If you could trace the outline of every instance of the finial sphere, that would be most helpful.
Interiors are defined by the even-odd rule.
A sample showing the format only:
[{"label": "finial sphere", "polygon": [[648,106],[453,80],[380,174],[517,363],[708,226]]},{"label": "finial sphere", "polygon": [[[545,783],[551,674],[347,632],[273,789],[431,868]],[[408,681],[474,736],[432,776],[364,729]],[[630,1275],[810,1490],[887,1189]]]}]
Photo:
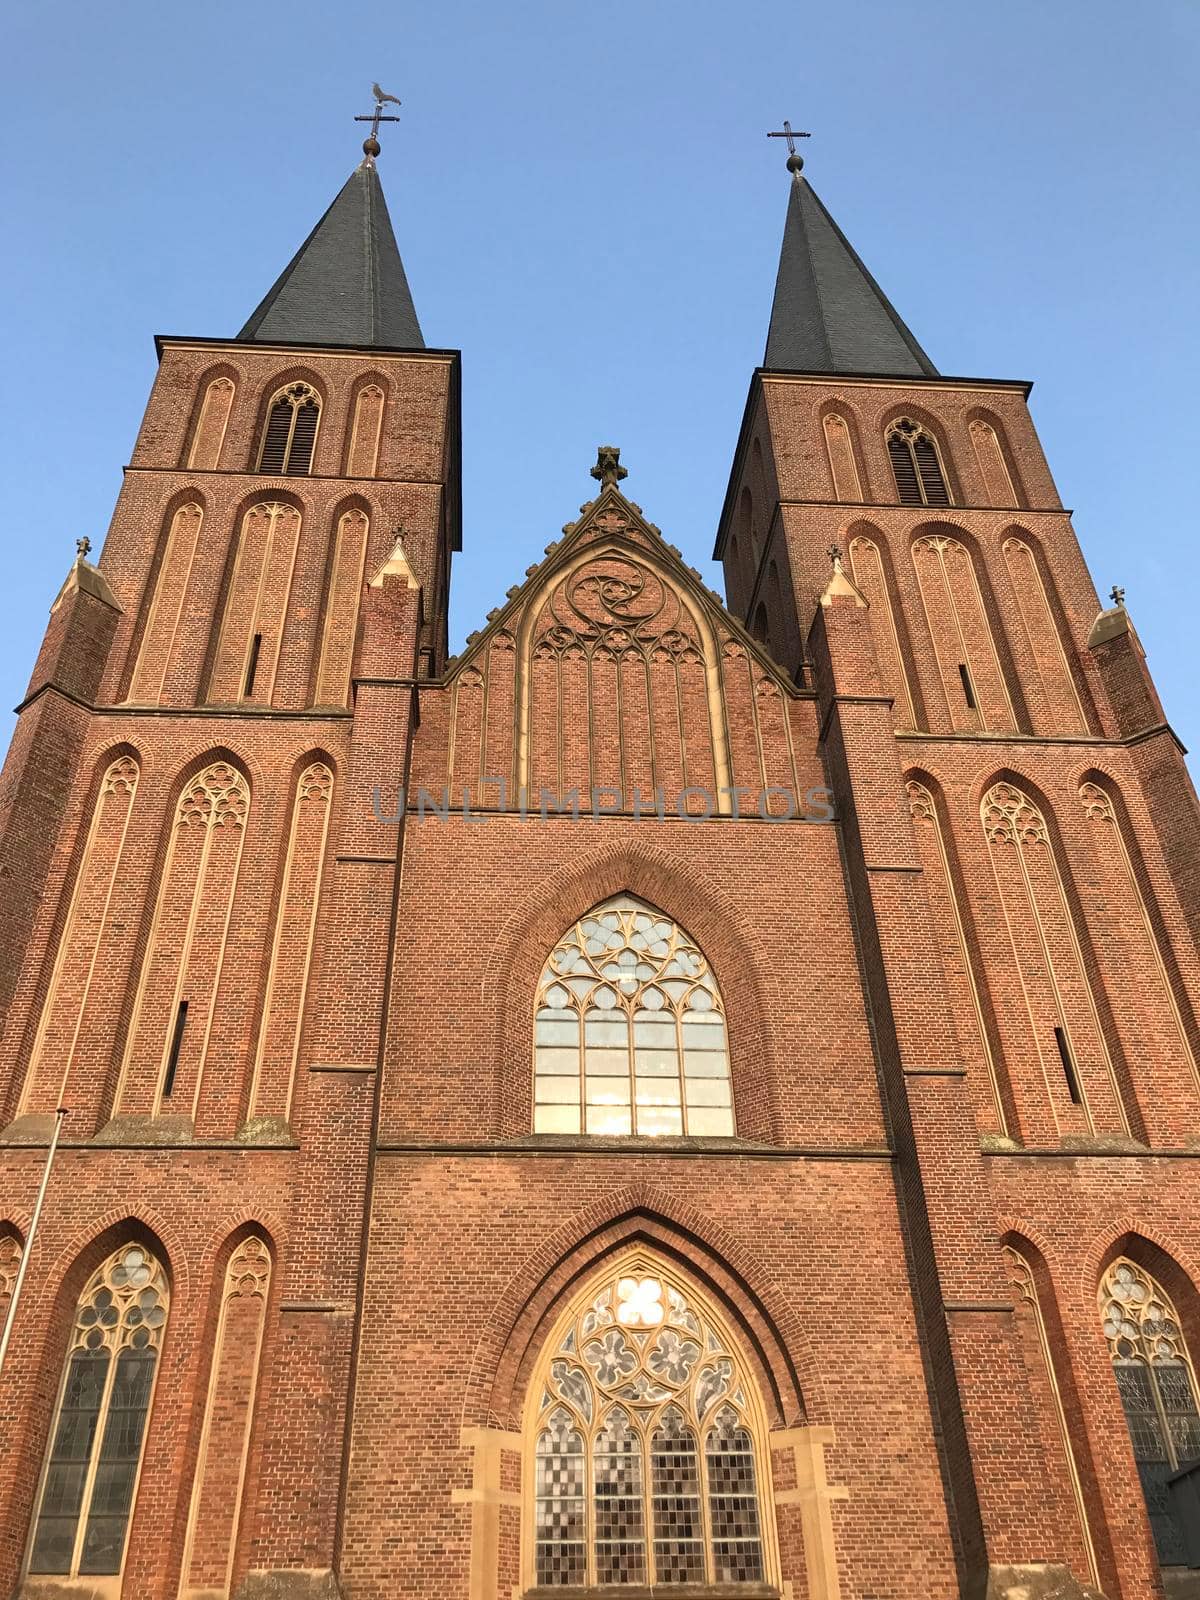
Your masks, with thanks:
[{"label": "finial sphere", "polygon": [[381,151],[381,147],[377,139],[373,137],[368,137],[363,143],[363,150],[365,155],[372,158],[378,157]]},{"label": "finial sphere", "polygon": [[798,153],[793,153],[788,156],[786,164],[788,170],[796,176],[802,171],[804,164],[803,158]]}]

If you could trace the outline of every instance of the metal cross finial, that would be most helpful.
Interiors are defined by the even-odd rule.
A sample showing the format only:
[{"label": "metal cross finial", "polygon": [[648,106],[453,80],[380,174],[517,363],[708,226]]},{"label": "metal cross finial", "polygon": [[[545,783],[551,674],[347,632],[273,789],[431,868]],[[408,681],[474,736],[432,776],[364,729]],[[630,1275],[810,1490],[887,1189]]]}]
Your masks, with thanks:
[{"label": "metal cross finial", "polygon": [[1125,587],[1114,585],[1110,591],[1110,596],[1114,602],[1115,606],[1123,608],[1125,596]]},{"label": "metal cross finial", "polygon": [[81,559],[85,558],[89,553],[92,547],[90,539],[85,536],[76,540],[77,555]]},{"label": "metal cross finial", "polygon": [[371,133],[363,144],[364,153],[369,163],[381,152],[377,136],[380,122],[399,122],[399,116],[383,114],[384,103],[402,104],[398,98],[385,93],[377,82],[372,87],[376,103],[373,114],[357,116],[353,119],[358,122],[371,122]]},{"label": "metal cross finial", "polygon": [[788,170],[794,174],[799,174],[803,166],[803,159],[797,154],[795,143],[796,138],[811,138],[811,133],[791,129],[790,121],[784,119],[782,131],[768,132],[767,136],[786,138],[789,154],[787,162]]},{"label": "metal cross finial", "polygon": [[619,447],[608,445],[602,445],[598,447],[596,464],[590,470],[590,475],[599,480],[602,490],[615,487],[618,482],[628,476],[628,470],[621,466],[619,461],[620,453]]},{"label": "metal cross finial", "polygon": [[840,546],[835,543],[828,546],[827,553],[834,567],[840,569],[842,558],[842,552]]}]

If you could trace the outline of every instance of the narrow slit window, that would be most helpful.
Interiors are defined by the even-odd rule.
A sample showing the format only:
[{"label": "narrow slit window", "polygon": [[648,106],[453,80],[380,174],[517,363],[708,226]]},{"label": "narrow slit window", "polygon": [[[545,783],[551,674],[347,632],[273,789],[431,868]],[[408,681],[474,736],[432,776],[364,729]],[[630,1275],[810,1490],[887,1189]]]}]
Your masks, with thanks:
[{"label": "narrow slit window", "polygon": [[187,1020],[188,1001],[179,1001],[171,1042],[167,1065],[163,1083],[162,1098],[169,1098],[172,1093]]},{"label": "narrow slit window", "polygon": [[928,431],[909,418],[899,418],[888,429],[886,443],[893,470],[898,498],[901,504],[921,504],[933,506],[949,506],[952,501],[937,442]]},{"label": "narrow slit window", "polygon": [[968,709],[974,710],[978,708],[969,667],[964,663],[959,663],[959,669],[964,697]]},{"label": "narrow slit window", "polygon": [[315,391],[307,384],[297,382],[278,392],[271,400],[259,455],[258,468],[260,472],[279,475],[307,475],[311,470],[313,453],[320,417],[320,401]]},{"label": "narrow slit window", "polygon": [[1065,1031],[1061,1026],[1056,1026],[1054,1030],[1055,1038],[1063,1069],[1071,1101],[1075,1104],[1082,1104],[1082,1098],[1079,1082],[1070,1047]]},{"label": "narrow slit window", "polygon": [[253,637],[249,656],[243,692],[243,698],[249,698],[253,693],[262,641],[262,633],[255,633]]}]

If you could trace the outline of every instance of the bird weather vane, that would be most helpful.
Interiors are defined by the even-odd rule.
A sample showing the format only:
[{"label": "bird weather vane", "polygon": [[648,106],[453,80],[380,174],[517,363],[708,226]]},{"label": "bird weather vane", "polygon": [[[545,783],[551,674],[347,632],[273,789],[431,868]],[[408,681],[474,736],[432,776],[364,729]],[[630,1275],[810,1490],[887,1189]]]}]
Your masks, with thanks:
[{"label": "bird weather vane", "polygon": [[785,118],[782,130],[768,132],[767,137],[786,139],[789,153],[787,163],[788,169],[794,173],[799,173],[803,166],[803,158],[799,156],[796,150],[795,140],[811,137],[811,133],[792,129],[790,122]]},{"label": "bird weather vane", "polygon": [[373,113],[354,117],[355,122],[371,122],[371,129],[368,139],[364,141],[364,152],[369,159],[379,154],[378,130],[381,122],[396,122],[400,120],[398,116],[385,114],[383,108],[385,104],[401,105],[399,98],[386,93],[377,82],[371,85],[376,104]]}]

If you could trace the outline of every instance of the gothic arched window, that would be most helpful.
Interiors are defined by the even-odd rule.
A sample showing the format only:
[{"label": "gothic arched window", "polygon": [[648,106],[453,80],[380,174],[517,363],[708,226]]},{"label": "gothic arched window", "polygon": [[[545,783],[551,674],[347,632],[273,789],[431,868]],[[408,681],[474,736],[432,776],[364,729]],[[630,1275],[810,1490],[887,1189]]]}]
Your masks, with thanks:
[{"label": "gothic arched window", "polygon": [[622,894],[594,908],[564,934],[544,967],[538,984],[535,1017],[534,1132],[555,1133],[727,1136],[734,1134],[727,1035],[723,1006],[716,980],[702,951],[677,923],[636,898]]},{"label": "gothic arched window", "polygon": [[592,1286],[557,1330],[531,1391],[536,1429],[533,1474],[534,1528],[531,1581],[538,1587],[762,1584],[768,1580],[769,1559],[762,1521],[759,1475],[766,1463],[750,1385],[734,1346],[714,1316],[684,1286],[670,1282],[651,1259],[636,1258]]},{"label": "gothic arched window", "polygon": [[30,1573],[68,1576],[120,1574],[168,1306],[168,1289],[163,1269],[145,1247],[133,1243],[122,1246],[93,1274],[80,1298],[45,1464],[28,1568]]},{"label": "gothic arched window", "polygon": [[1107,1270],[1100,1289],[1099,1306],[1161,1565],[1184,1565],[1187,1559],[1181,1530],[1172,1513],[1167,1486],[1168,1477],[1182,1465],[1200,1458],[1200,1422],[1196,1378],[1177,1312],[1163,1288],[1134,1262],[1122,1257]]},{"label": "gothic arched window", "polygon": [[911,419],[904,417],[893,422],[887,431],[887,446],[892,465],[899,500],[903,504],[950,505],[951,498],[937,443],[931,434]]},{"label": "gothic arched window", "polygon": [[258,471],[265,473],[283,475],[306,475],[310,472],[314,447],[320,416],[320,398],[308,383],[297,382],[282,389],[273,397],[268,412],[259,456]]}]

